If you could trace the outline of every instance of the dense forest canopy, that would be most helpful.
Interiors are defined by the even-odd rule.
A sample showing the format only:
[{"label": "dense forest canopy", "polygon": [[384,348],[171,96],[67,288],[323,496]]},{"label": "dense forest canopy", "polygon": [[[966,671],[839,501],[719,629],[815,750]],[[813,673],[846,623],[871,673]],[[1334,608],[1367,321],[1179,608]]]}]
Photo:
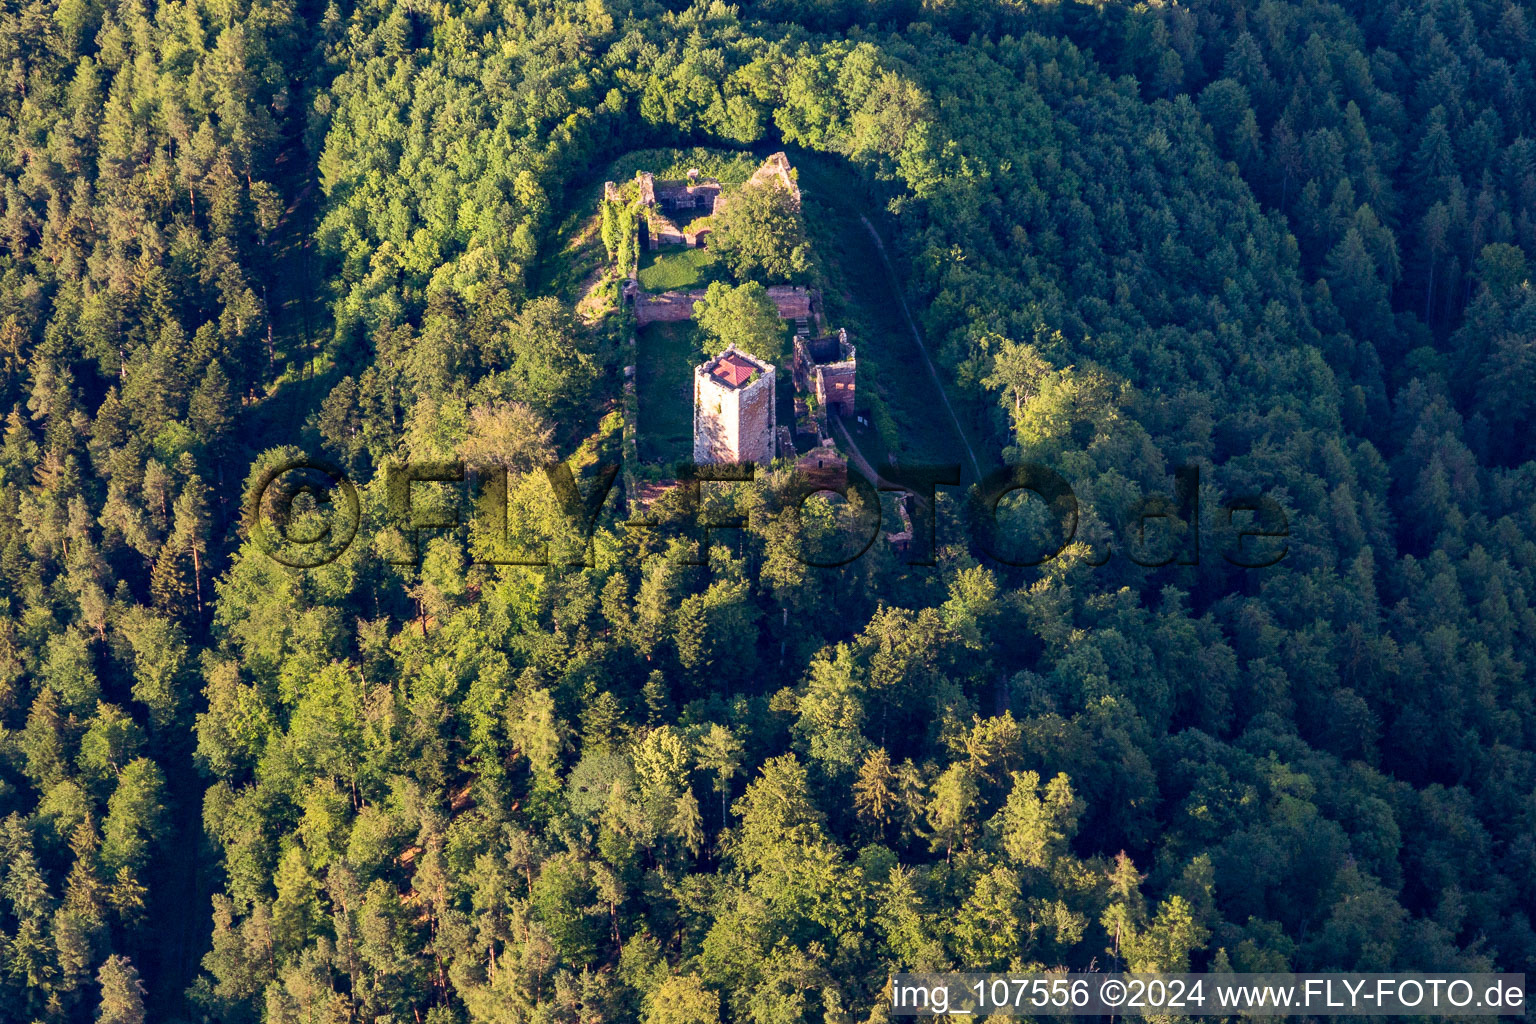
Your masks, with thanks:
[{"label": "dense forest canopy", "polygon": [[[1261,0],[1037,5],[1005,0],[389,3],[373,0],[3,0],[0,4],[0,1013],[2,1021],[853,1022],[881,1020],[888,972],[906,969],[1520,970],[1536,960],[1536,288],[1536,10],[1528,0]],[[836,505],[774,515],[762,487],[712,487],[695,502],[745,530],[690,531],[687,493],[658,501],[651,530],[628,527],[621,484],[584,542],[563,533],[562,493],[591,494],[626,448],[622,386],[632,324],[575,288],[608,257],[583,250],[605,176],[656,149],[686,168],[696,146],[736,171],[781,148],[847,187],[807,187],[806,242],[758,253],[745,207],[726,257],[740,274],[806,275],[852,311],[868,269],[839,250],[876,230],[983,468],[1032,461],[1069,479],[1082,515],[1075,544],[1044,566],[1020,569],[979,556],[966,534],[959,490],[940,490],[936,565],[912,565],[883,544],[838,570],[792,556],[840,527]],[[1202,525],[1218,530],[1225,499],[1262,492],[1283,510],[1289,533],[1280,563],[1247,570],[1217,556],[1150,569],[1123,555],[1123,537],[1184,466],[1199,467]],[[266,471],[303,458],[335,462],[358,484],[359,540],[319,568],[291,569],[264,553],[241,511]],[[460,460],[501,471],[508,535],[405,529],[386,467]],[[855,339],[881,375],[867,400],[896,455],[905,449],[892,337]],[[758,291],[714,285],[709,336],[744,332]],[[498,564],[490,549],[556,550],[549,567]],[[415,519],[442,517],[455,491],[425,484]]]}]

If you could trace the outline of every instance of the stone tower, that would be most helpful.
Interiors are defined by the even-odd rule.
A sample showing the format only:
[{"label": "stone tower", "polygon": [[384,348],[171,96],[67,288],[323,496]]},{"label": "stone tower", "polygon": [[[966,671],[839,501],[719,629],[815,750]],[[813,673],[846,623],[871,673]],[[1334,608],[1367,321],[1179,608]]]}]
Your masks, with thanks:
[{"label": "stone tower", "polygon": [[769,463],[773,458],[776,421],[775,398],[775,370],[773,365],[730,346],[718,355],[694,368],[694,463],[699,464],[742,462]]}]

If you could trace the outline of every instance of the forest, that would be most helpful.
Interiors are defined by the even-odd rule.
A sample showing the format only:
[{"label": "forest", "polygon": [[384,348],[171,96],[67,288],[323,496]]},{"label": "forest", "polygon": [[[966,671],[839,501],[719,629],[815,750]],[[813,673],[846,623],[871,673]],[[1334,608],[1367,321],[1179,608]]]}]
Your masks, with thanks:
[{"label": "forest", "polygon": [[[1520,0],[409,0],[0,0],[0,1021],[218,1024],[879,1024],[894,970],[1523,971],[1536,949],[1536,4]],[[805,171],[808,241],[723,249],[721,262],[814,281],[872,332],[856,339],[875,429],[894,458],[932,453],[905,382],[912,344],[883,288],[908,305],[957,416],[952,462],[1046,466],[1070,483],[1081,515],[1073,544],[1035,567],[990,559],[970,542],[962,490],[940,487],[931,565],[880,544],[836,569],[796,555],[834,542],[859,500],[775,509],[771,487],[727,484],[661,498],[637,527],[623,475],[585,538],[569,536],[561,479],[587,496],[625,456],[630,324],[595,216],[603,181],[665,153],[746,168],[782,149]],[[1143,566],[1122,551],[1149,494],[1174,494],[1182,468],[1197,467],[1202,529],[1230,526],[1224,501],[1262,492],[1288,523],[1283,560],[1255,570],[1218,556]],[[336,465],[357,485],[358,539],[313,568],[274,560],[245,512],[270,472],[307,460]],[[462,492],[425,477],[405,518],[390,468],[458,463],[501,482],[502,523],[455,513]],[[504,549],[553,551],[547,565],[510,564]],[[873,271],[872,236],[891,258],[895,285]],[[717,334],[747,329],[720,299]]]}]

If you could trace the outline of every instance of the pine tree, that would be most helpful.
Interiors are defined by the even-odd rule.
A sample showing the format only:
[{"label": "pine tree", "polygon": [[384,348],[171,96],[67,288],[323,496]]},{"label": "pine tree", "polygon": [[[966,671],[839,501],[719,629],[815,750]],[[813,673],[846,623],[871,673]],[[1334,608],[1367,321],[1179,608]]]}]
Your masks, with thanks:
[{"label": "pine tree", "polygon": [[146,991],[132,962],[126,956],[114,955],[104,961],[96,977],[100,986],[100,999],[96,1016],[97,1024],[142,1024],[146,1019],[143,997]]},{"label": "pine tree", "polygon": [[877,836],[883,836],[886,829],[893,820],[898,797],[893,787],[897,777],[891,766],[889,756],[884,747],[874,747],[865,756],[852,789],[855,810],[860,820],[872,828]]},{"label": "pine tree", "polygon": [[151,600],[154,607],[173,615],[182,616],[189,612],[188,603],[194,592],[194,588],[187,578],[187,570],[190,559],[185,558],[184,552],[173,544],[168,542],[161,546],[152,568],[149,588]]},{"label": "pine tree", "polygon": [[204,444],[217,448],[234,421],[237,408],[232,386],[224,370],[218,361],[214,360],[209,365],[203,377],[191,395],[188,404],[188,424]]},{"label": "pine tree", "polygon": [[963,764],[954,764],[944,771],[932,785],[932,795],[927,808],[927,819],[933,835],[933,848],[944,848],[946,864],[950,861],[955,847],[963,841],[974,826],[972,811],[979,794],[973,777]]},{"label": "pine tree", "polygon": [[202,620],[203,606],[201,583],[202,556],[206,553],[210,530],[208,502],[208,489],[194,472],[188,478],[175,502],[173,525],[167,546],[173,550],[190,554],[198,620]]},{"label": "pine tree", "polygon": [[732,778],[741,766],[743,747],[729,729],[717,723],[711,723],[694,741],[699,769],[715,772],[714,787],[720,798],[722,828],[728,821],[728,804]]}]

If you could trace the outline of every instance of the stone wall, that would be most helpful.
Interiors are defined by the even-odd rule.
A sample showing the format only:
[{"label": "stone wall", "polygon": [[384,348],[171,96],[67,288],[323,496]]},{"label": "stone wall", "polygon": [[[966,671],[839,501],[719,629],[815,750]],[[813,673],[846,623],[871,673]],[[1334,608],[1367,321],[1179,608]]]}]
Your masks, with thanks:
[{"label": "stone wall", "polygon": [[757,462],[765,465],[771,462],[775,454],[776,410],[775,405],[775,370],[771,365],[759,380],[738,392],[738,444],[736,460]]},{"label": "stone wall", "polygon": [[654,252],[664,245],[679,245],[688,244],[685,234],[670,218],[652,211],[648,219],[648,248]]},{"label": "stone wall", "polygon": [[778,285],[767,287],[768,296],[775,304],[782,319],[796,319],[803,318],[810,319],[813,315],[814,293],[801,286]]},{"label": "stone wall", "polygon": [[674,322],[691,319],[693,315],[693,303],[704,299],[704,291],[651,293],[637,291],[635,299],[636,322],[640,326],[655,322]]},{"label": "stone wall", "polygon": [[855,395],[856,366],[852,361],[817,366],[816,391],[819,403],[827,410],[834,410],[846,417],[854,416],[856,402]]},{"label": "stone wall", "polygon": [[771,154],[749,180],[748,185],[755,186],[771,182],[779,185],[787,190],[798,205],[802,195],[792,173],[790,162],[784,152]]},{"label": "stone wall", "polygon": [[[658,292],[657,293],[637,292],[634,300],[637,323],[641,326],[655,322],[672,322],[690,319],[693,314],[693,304],[706,296],[704,290]],[[769,297],[774,303],[781,319],[812,318],[816,299],[815,293],[798,286],[772,286],[767,289]]]}]

